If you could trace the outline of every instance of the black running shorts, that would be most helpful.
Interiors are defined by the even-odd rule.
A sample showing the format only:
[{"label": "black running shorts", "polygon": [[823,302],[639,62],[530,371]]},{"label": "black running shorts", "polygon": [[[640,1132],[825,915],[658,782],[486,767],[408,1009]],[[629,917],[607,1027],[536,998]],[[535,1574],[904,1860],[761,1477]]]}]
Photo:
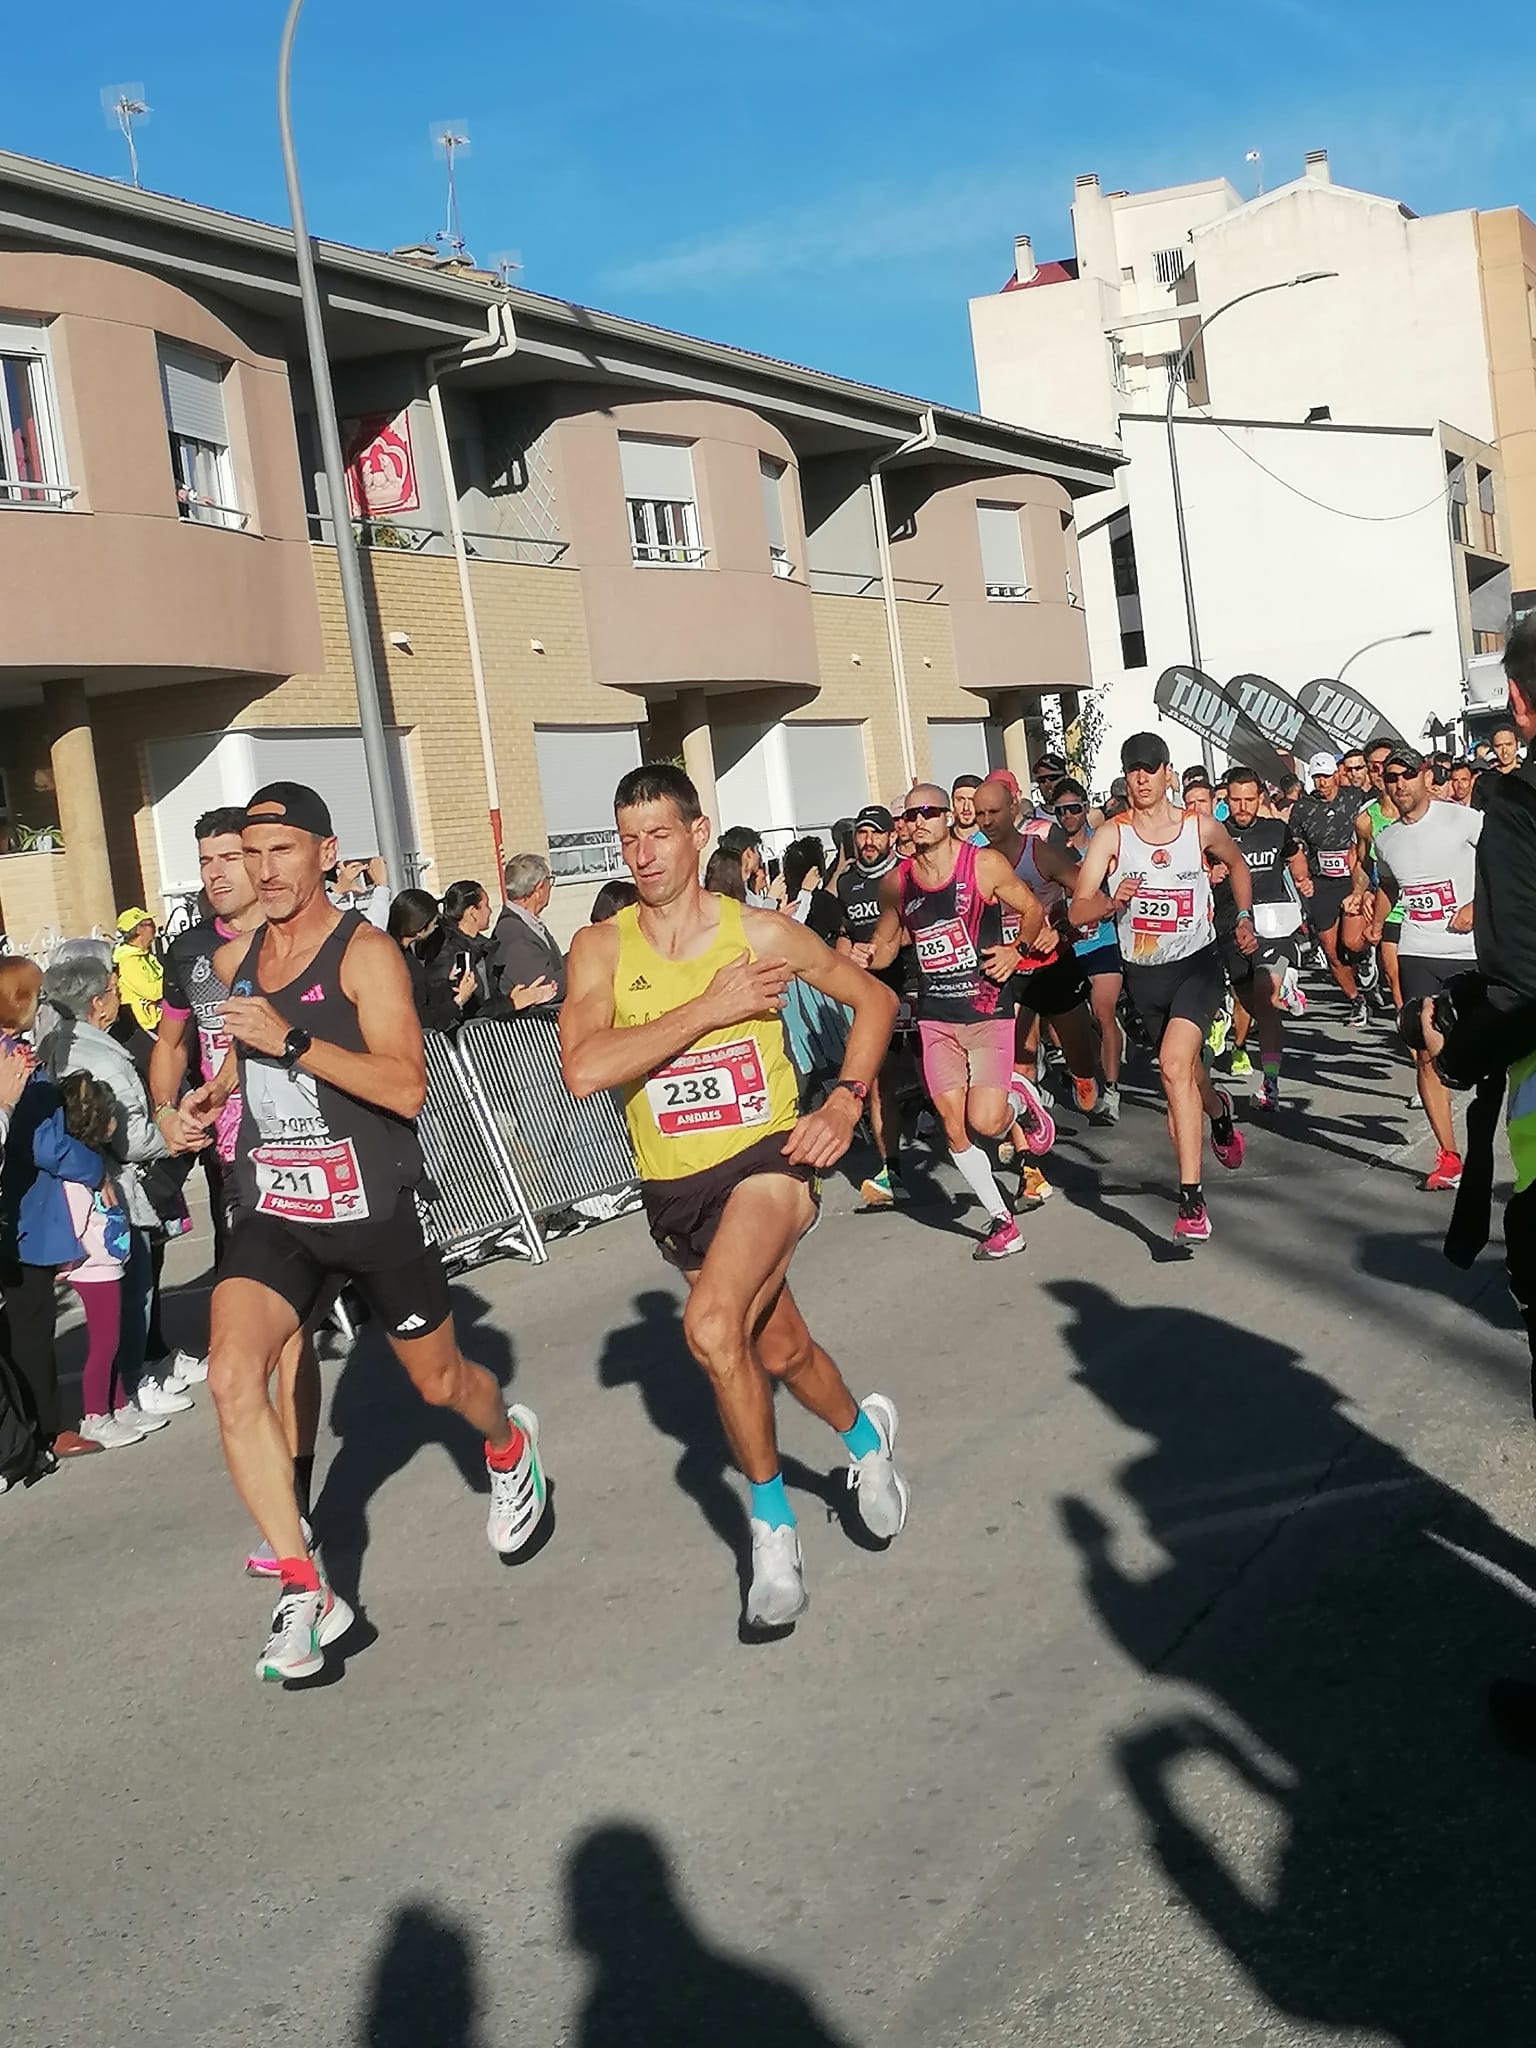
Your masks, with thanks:
[{"label": "black running shorts", "polygon": [[1090,992],[1088,972],[1078,961],[1070,945],[1063,944],[1053,959],[1029,972],[1015,975],[1009,985],[1009,991],[1018,1008],[1048,1019],[1064,1014],[1086,1002]]},{"label": "black running shorts", "polygon": [[217,1274],[218,1283],[237,1278],[253,1281],[286,1301],[301,1325],[308,1321],[325,1292],[327,1281],[340,1277],[353,1283],[390,1336],[406,1340],[422,1337],[439,1328],[452,1314],[449,1287],[440,1252],[426,1241],[411,1193],[402,1191],[393,1216],[384,1219],[326,1226],[290,1222],[242,1209],[235,1216],[226,1257]]},{"label": "black running shorts", "polygon": [[1151,1045],[1157,1049],[1170,1021],[1177,1018],[1192,1022],[1204,1037],[1224,1001],[1225,977],[1220,950],[1214,942],[1188,958],[1164,964],[1145,965],[1125,964],[1125,986],[1147,1031]]},{"label": "black running shorts", "polygon": [[805,1183],[810,1191],[816,1216],[820,1209],[820,1177],[812,1167],[788,1162],[782,1154],[789,1132],[777,1132],[759,1140],[726,1162],[673,1180],[641,1182],[642,1200],[653,1238],[668,1261],[687,1273],[700,1269],[716,1233],[729,1195],[744,1181],[762,1174],[779,1174]]},{"label": "black running shorts", "polygon": [[1400,947],[1398,953],[1398,971],[1403,1003],[1416,1002],[1438,995],[1456,976],[1476,970],[1476,961],[1472,958],[1432,959],[1410,953]]},{"label": "black running shorts", "polygon": [[1255,953],[1246,956],[1238,945],[1234,933],[1220,935],[1218,942],[1227,974],[1234,988],[1239,991],[1251,981],[1257,968],[1267,969],[1278,981],[1286,966],[1299,966],[1297,935],[1275,938],[1258,937]]},{"label": "black running shorts", "polygon": [[1314,933],[1319,934],[1331,930],[1338,925],[1344,904],[1350,892],[1350,882],[1326,877],[1314,879],[1313,895],[1302,902],[1306,922]]}]

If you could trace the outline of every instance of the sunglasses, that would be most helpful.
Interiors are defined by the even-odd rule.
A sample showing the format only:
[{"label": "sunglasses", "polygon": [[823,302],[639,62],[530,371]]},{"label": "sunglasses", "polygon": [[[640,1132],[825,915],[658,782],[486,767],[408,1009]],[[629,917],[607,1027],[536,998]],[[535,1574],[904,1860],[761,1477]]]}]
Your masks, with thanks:
[{"label": "sunglasses", "polygon": [[1405,770],[1395,769],[1384,773],[1383,780],[1385,784],[1390,785],[1416,779],[1416,775]]},{"label": "sunglasses", "polygon": [[1054,814],[1058,817],[1070,814],[1080,814],[1084,812],[1085,805],[1077,802],[1065,801],[1054,806]]},{"label": "sunglasses", "polygon": [[913,823],[920,821],[929,821],[949,816],[949,806],[921,805],[907,808],[898,814],[902,822]]}]

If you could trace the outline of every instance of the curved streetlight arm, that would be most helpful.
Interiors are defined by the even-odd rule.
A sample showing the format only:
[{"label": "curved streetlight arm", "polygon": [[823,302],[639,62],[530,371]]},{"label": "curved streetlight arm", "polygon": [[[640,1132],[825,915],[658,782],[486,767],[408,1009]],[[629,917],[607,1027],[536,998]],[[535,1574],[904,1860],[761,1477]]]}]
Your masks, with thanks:
[{"label": "curved streetlight arm", "polygon": [[1431,635],[1432,629],[1421,628],[1379,637],[1359,648],[1347,658],[1340,668],[1334,680],[1341,681],[1348,667],[1366,653],[1380,646]]},{"label": "curved streetlight arm", "polygon": [[291,129],[289,79],[292,46],[303,0],[290,0],[281,36],[277,76],[278,125],[329,514],[335,547],[354,677],[378,853],[385,862],[392,890],[406,884],[389,760],[357,543],[346,492],[345,471],[312,245],[309,239]]},{"label": "curved streetlight arm", "polygon": [[[1303,285],[1337,276],[1331,272],[1309,272],[1255,287],[1227,301],[1199,320],[1192,335],[1170,367],[1165,419],[1169,469],[1174,504],[1176,531],[1183,586],[1191,666],[1198,671],[1203,666],[1174,425],[1174,402],[1180,378],[1197,343],[1216,320],[1236,306],[1262,294]],[[1208,772],[1214,769],[1214,756],[1209,740],[1201,742]]]}]

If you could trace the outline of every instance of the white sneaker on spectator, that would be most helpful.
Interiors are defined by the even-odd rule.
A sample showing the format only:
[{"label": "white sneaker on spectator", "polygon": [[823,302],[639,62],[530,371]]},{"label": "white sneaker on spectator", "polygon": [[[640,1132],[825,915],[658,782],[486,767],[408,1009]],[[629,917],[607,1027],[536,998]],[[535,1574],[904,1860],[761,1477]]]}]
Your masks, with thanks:
[{"label": "white sneaker on spectator", "polygon": [[125,1447],[143,1440],[145,1431],[124,1419],[103,1414],[83,1417],[79,1427],[79,1435],[97,1443],[105,1450]]},{"label": "white sneaker on spectator", "polygon": [[157,1431],[167,1426],[168,1416],[162,1413],[152,1413],[133,1401],[122,1403],[114,1410],[114,1419],[142,1435]]},{"label": "white sneaker on spectator", "polygon": [[199,1358],[179,1349],[162,1360],[157,1360],[147,1368],[154,1378],[173,1392],[185,1392],[190,1385],[205,1382],[207,1378],[208,1366],[206,1357]]},{"label": "white sneaker on spectator", "polygon": [[172,1391],[168,1386],[146,1373],[140,1380],[136,1392],[137,1405],[147,1414],[169,1415],[190,1410],[195,1404],[189,1395]]}]

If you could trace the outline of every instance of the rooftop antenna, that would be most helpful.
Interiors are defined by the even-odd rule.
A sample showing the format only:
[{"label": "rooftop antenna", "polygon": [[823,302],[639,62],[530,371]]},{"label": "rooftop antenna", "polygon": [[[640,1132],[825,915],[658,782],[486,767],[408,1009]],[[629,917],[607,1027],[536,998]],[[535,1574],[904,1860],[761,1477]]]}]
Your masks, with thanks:
[{"label": "rooftop antenna", "polygon": [[470,142],[466,123],[461,120],[442,120],[432,124],[431,134],[435,151],[444,158],[446,169],[446,202],[444,227],[434,235],[446,259],[464,260],[467,256],[457,195],[456,170],[458,159],[469,152]]},{"label": "rooftop antenna", "polygon": [[99,97],[108,126],[116,127],[123,135],[128,153],[131,183],[135,189],[142,189],[133,123],[148,119],[151,111],[144,97],[145,89],[142,81],[104,87]]},{"label": "rooftop antenna", "polygon": [[1264,188],[1263,181],[1263,161],[1261,149],[1252,149],[1246,153],[1245,162],[1256,166],[1256,184],[1255,197],[1262,196]]},{"label": "rooftop antenna", "polygon": [[503,289],[510,288],[523,268],[520,251],[513,249],[494,253],[490,259],[490,267]]}]

